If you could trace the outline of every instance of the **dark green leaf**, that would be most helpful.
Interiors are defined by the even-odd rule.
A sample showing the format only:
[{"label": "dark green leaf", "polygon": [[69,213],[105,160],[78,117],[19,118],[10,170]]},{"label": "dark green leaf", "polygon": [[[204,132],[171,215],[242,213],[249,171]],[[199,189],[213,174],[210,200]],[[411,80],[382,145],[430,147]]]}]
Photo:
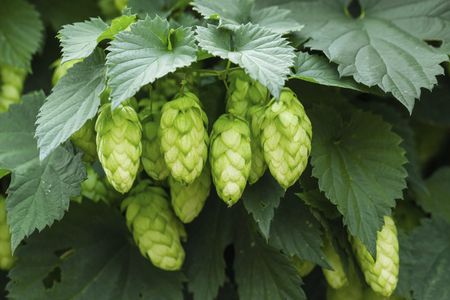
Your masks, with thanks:
[{"label": "dark green leaf", "polygon": [[426,211],[430,213],[435,217],[439,217],[444,219],[450,223],[450,187],[449,189],[450,181],[450,167],[442,167],[436,171],[431,177],[427,179],[426,184],[428,188],[429,193],[422,193],[418,195],[418,202],[422,207]]},{"label": "dark green leaf", "polygon": [[132,13],[138,14],[140,18],[144,19],[147,15],[151,17],[158,15],[162,17],[167,17],[173,8],[177,0],[150,0],[152,1],[144,0],[129,0],[127,7],[130,8]]}]

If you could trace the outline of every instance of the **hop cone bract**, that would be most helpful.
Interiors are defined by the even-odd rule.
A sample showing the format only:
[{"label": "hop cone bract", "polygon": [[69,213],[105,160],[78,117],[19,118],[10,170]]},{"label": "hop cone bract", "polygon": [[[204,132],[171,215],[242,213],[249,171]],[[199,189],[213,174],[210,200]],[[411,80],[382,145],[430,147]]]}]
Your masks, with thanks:
[{"label": "hop cone bract", "polygon": [[261,141],[264,153],[264,157],[271,173],[281,186],[286,189],[292,185],[298,180],[306,166],[311,148],[312,130],[310,121],[306,114],[302,105],[299,101],[294,93],[289,89],[286,88],[282,90],[279,100],[272,100],[265,109],[265,114],[262,123]]},{"label": "hop cone bract", "polygon": [[132,107],[125,105],[120,105],[111,112],[111,104],[107,104],[102,107],[94,129],[98,132],[96,137],[98,157],[105,171],[108,180],[118,192],[124,193],[130,190],[138,172],[141,152],[142,151],[141,140],[141,126],[137,114]]},{"label": "hop cone bract", "polygon": [[252,154],[251,161],[251,167],[249,177],[249,183],[252,184],[259,180],[263,176],[266,169],[267,169],[267,165],[264,158],[264,154],[263,149],[261,143],[261,126],[264,115],[264,106],[254,106],[249,109],[248,118],[250,126],[251,136],[251,150]]},{"label": "hop cone bract", "polygon": [[4,197],[0,195],[0,269],[5,270],[9,270],[14,265],[15,259],[12,255],[11,248],[11,238],[8,224],[7,223],[6,206],[6,202]]},{"label": "hop cone bract", "polygon": [[163,153],[165,161],[170,171],[171,176],[176,180],[185,184],[190,184],[200,175],[205,165],[207,157],[208,134],[206,129],[208,121],[206,115],[202,109],[198,98],[193,94],[189,92],[165,104],[162,109],[159,134],[161,142],[161,149]]},{"label": "hop cone bract", "polygon": [[205,167],[201,175],[192,183],[188,185],[185,185],[175,180],[171,179],[169,180],[172,206],[176,215],[184,223],[188,223],[198,216],[204,206],[206,200],[209,195],[211,186],[211,181],[209,168]]},{"label": "hop cone bract", "polygon": [[376,246],[376,257],[375,261],[366,248],[357,238],[353,238],[353,245],[356,256],[363,272],[367,283],[375,292],[385,297],[389,297],[394,291],[398,282],[399,266],[399,246],[396,226],[392,218],[388,216],[384,216],[384,225],[381,231],[378,232]]},{"label": "hop cone bract", "polygon": [[336,251],[332,245],[331,242],[327,241],[323,250],[326,258],[332,269],[333,270],[322,268],[323,273],[328,283],[332,288],[337,289],[341,288],[346,285],[348,281],[341,259]]},{"label": "hop cone bract", "polygon": [[236,203],[240,198],[245,188],[250,171],[251,165],[251,157],[250,132],[247,121],[230,114],[224,114],[215,122],[213,128],[211,136],[210,159],[213,180],[219,197],[223,200],[230,206]]},{"label": "hop cone bract", "polygon": [[81,195],[95,202],[99,202],[101,201],[107,203],[112,203],[116,199],[117,199],[119,194],[113,189],[107,181],[102,179],[99,175],[90,165],[86,166],[87,175],[87,179],[81,183]]},{"label": "hop cone bract", "polygon": [[97,157],[96,135],[95,128],[95,121],[92,119],[86,122],[80,129],[71,136],[71,140],[78,148],[82,150],[84,154],[83,158],[87,161],[94,162]]},{"label": "hop cone bract", "polygon": [[307,276],[314,268],[315,266],[315,264],[309,261],[300,259],[299,257],[295,256],[294,255],[291,259],[293,265],[297,271],[300,276],[303,277]]},{"label": "hop cone bract", "polygon": [[126,222],[132,233],[135,241],[143,256],[147,257],[156,267],[170,271],[180,269],[186,256],[180,240],[183,234],[184,229],[179,221],[174,214],[169,205],[167,193],[161,188],[157,187],[144,187],[146,188],[129,197],[122,202],[122,210],[126,210]]},{"label": "hop cone bract", "polygon": [[21,94],[23,89],[23,84],[25,79],[26,73],[24,70],[7,66],[1,66],[0,72],[1,78],[2,83],[0,93],[0,112],[4,112],[7,111],[10,105],[15,103],[19,103],[21,98]]}]

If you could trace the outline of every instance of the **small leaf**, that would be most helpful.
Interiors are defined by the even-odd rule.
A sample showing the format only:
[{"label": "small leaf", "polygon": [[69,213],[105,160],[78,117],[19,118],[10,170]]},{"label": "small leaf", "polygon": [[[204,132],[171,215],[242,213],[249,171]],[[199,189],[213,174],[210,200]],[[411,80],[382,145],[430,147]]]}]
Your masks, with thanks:
[{"label": "small leaf", "polygon": [[132,24],[136,21],[136,16],[134,15],[123,15],[121,16],[116,18],[112,20],[111,24],[97,39],[98,43],[104,40],[113,40],[116,34],[124,30],[125,30]]},{"label": "small leaf", "polygon": [[116,35],[115,40],[113,40],[108,48],[109,52],[107,56],[107,72],[113,105],[115,107],[133,95],[143,86],[174,71],[179,68],[188,66],[196,60],[196,53],[197,49],[191,28],[180,27],[176,29],[171,29],[169,23],[159,17],[152,19],[148,17],[144,20],[138,21],[130,27],[130,31],[123,31]]},{"label": "small leaf", "polygon": [[200,47],[212,54],[231,61],[245,69],[251,78],[258,81],[269,89],[274,96],[278,97],[290,71],[295,56],[294,49],[290,46],[285,38],[262,27],[255,25],[250,24],[241,25],[234,31],[225,30],[213,25],[208,25],[208,27],[198,27],[196,37]]},{"label": "small leaf", "polygon": [[432,176],[426,180],[426,185],[428,188],[429,193],[422,193],[418,194],[418,202],[423,209],[427,212],[432,214],[433,217],[438,217],[443,219],[450,223],[450,191],[449,187],[450,181],[450,167],[440,167]]},{"label": "small leaf", "polygon": [[44,159],[55,149],[62,143],[66,141],[71,135],[81,128],[86,121],[92,118],[96,115],[100,101],[100,95],[105,88],[106,83],[104,62],[105,58],[103,51],[99,49],[83,61],[74,65],[62,79],[57,84],[54,88],[39,112],[37,122],[36,136],[38,140],[38,146],[40,150],[40,160]]},{"label": "small leaf", "polygon": [[62,63],[76,59],[82,59],[88,57],[94,50],[98,44],[97,40],[102,33],[108,28],[108,25],[99,18],[91,18],[90,20],[83,22],[79,22],[72,24],[66,25],[59,31],[58,36],[63,51]]}]

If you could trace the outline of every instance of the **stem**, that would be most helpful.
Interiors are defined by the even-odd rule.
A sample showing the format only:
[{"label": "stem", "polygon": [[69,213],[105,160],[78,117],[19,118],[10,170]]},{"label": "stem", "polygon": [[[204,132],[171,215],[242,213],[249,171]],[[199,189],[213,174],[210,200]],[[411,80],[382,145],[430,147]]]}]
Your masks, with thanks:
[{"label": "stem", "polygon": [[167,48],[170,52],[171,50],[172,52],[173,48],[171,41],[171,36],[175,31],[175,29],[171,28],[169,31],[167,39],[167,43],[168,43]]}]

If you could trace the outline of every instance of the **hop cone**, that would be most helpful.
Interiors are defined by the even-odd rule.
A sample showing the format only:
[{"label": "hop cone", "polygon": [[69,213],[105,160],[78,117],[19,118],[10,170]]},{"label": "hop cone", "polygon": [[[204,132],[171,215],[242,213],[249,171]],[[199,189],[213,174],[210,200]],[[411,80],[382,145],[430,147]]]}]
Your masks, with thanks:
[{"label": "hop cone", "polygon": [[385,216],[384,221],[385,223],[381,231],[377,233],[376,252],[376,259],[375,261],[363,244],[356,238],[353,239],[353,244],[354,250],[368,285],[377,293],[383,296],[388,297],[392,294],[396,287],[398,279],[399,267],[399,248],[396,225],[391,217]]},{"label": "hop cone", "polygon": [[86,166],[87,174],[87,179],[81,183],[81,195],[95,202],[99,202],[101,201],[107,203],[111,203],[118,198],[118,193],[110,186],[108,182],[102,179],[94,169],[90,166]]},{"label": "hop cone", "polygon": [[11,269],[16,259],[12,256],[11,247],[11,239],[10,234],[9,227],[7,223],[6,210],[6,202],[4,197],[0,195],[0,269],[7,270]]},{"label": "hop cone", "polygon": [[223,200],[230,206],[234,204],[240,199],[246,185],[249,176],[251,165],[251,158],[250,131],[246,121],[230,114],[224,114],[215,122],[213,128],[211,136],[210,161],[213,180],[219,197]]},{"label": "hop cone", "polygon": [[198,216],[201,211],[210,192],[211,184],[210,172],[208,167],[205,167],[201,175],[192,183],[188,185],[183,185],[183,184],[171,179],[169,180],[172,206],[176,215],[184,223],[188,223]]},{"label": "hop cone", "polygon": [[170,271],[180,269],[184,261],[185,253],[182,247],[180,239],[183,235],[183,231],[181,223],[176,217],[170,207],[168,201],[168,197],[166,193],[162,188],[156,187],[144,187],[146,188],[129,197],[122,202],[122,210],[126,210],[126,218],[127,224],[131,231],[135,241],[143,256],[147,257],[156,267]]},{"label": "hop cone", "polygon": [[361,282],[353,264],[350,264],[348,270],[348,284],[338,289],[332,288],[329,284],[327,289],[326,298],[328,300],[366,300],[363,297],[363,286]]},{"label": "hop cone", "polygon": [[346,285],[347,285],[348,281],[347,277],[345,272],[340,258],[338,254],[332,245],[328,240],[324,248],[324,254],[332,269],[333,270],[322,268],[323,273],[328,283],[332,288],[337,289],[341,288]]},{"label": "hop cone", "polygon": [[141,144],[141,125],[139,121],[137,113],[130,106],[124,105],[120,105],[111,112],[111,104],[103,105],[95,126],[97,133],[96,137],[98,157],[105,171],[108,180],[117,191],[121,193],[125,193],[131,189],[139,168],[139,162],[142,149]]},{"label": "hop cone", "polygon": [[76,59],[68,61],[62,64],[61,63],[61,59],[59,59],[53,63],[53,66],[55,66],[55,69],[53,73],[52,80],[52,85],[55,86],[60,79],[67,74],[67,71],[71,68],[77,63],[83,60],[79,59]]},{"label": "hop cone", "polygon": [[293,265],[297,271],[300,276],[303,277],[307,276],[314,268],[315,266],[315,264],[309,261],[300,259],[299,257],[295,256],[294,255],[291,259]]},{"label": "hop cone", "polygon": [[162,109],[159,134],[161,142],[161,149],[163,153],[165,161],[170,171],[171,176],[176,180],[185,184],[190,184],[200,175],[206,162],[207,156],[208,135],[206,130],[207,124],[207,118],[200,105],[198,98],[193,93],[187,93],[165,104]]},{"label": "hop cone", "polygon": [[71,140],[78,148],[82,150],[84,154],[83,158],[87,161],[91,162],[96,160],[97,156],[96,136],[95,129],[95,122],[91,119],[86,122],[80,129],[71,136]]},{"label": "hop cone", "polygon": [[267,169],[267,165],[264,159],[264,153],[261,144],[261,126],[262,120],[264,116],[264,108],[261,106],[253,106],[249,111],[248,117],[250,125],[251,137],[251,151],[252,155],[251,160],[251,166],[249,178],[249,183],[252,184],[259,180],[263,176],[266,169]]},{"label": "hop cone", "polygon": [[6,66],[1,66],[1,76],[2,84],[0,92],[0,112],[4,112],[7,111],[10,105],[16,103],[20,102],[23,85],[25,79],[26,73],[24,70]]},{"label": "hop cone", "polygon": [[271,173],[281,186],[286,189],[297,181],[306,167],[311,147],[312,130],[310,121],[305,112],[303,107],[293,92],[288,89],[283,89],[279,100],[272,100],[266,108],[264,117],[261,127],[261,141],[264,153],[264,157]]},{"label": "hop cone", "polygon": [[263,105],[266,101],[269,94],[267,88],[266,88],[258,82],[252,79],[242,70],[238,70],[233,72],[228,76],[229,84],[229,90],[226,108],[228,112],[240,117],[245,118],[250,107],[257,105]]}]

